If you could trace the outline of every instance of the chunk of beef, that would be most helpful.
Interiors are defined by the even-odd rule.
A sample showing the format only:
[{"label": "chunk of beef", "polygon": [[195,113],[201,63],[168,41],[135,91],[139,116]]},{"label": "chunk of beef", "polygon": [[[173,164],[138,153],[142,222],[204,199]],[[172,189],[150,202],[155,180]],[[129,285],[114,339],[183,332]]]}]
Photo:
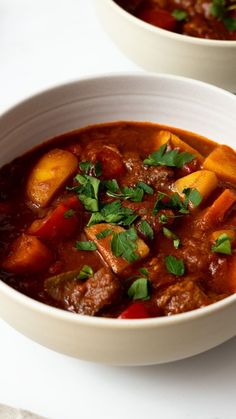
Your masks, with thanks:
[{"label": "chunk of beef", "polygon": [[212,254],[209,250],[210,245],[207,240],[202,240],[198,239],[191,237],[193,238],[186,238],[182,240],[182,245],[178,252],[177,257],[182,258],[186,265],[187,269],[189,273],[200,273],[208,271],[209,266],[212,258]]},{"label": "chunk of beef", "polygon": [[174,215],[173,211],[168,209],[160,210],[157,215],[153,215],[153,209],[154,203],[151,201],[147,201],[139,202],[137,203],[128,201],[124,201],[122,205],[131,209],[141,217],[136,223],[136,226],[139,232],[139,236],[145,239],[145,237],[142,232],[140,228],[140,222],[143,221],[147,221],[150,225],[154,231],[154,233],[157,233],[162,230],[163,226],[163,224],[160,220],[160,216],[162,215],[167,217],[167,221],[166,224],[167,226],[172,224],[174,219],[173,216]]},{"label": "chunk of beef", "polygon": [[196,283],[189,279],[185,279],[185,280],[179,283],[169,286],[165,291],[161,293],[157,299],[157,304],[158,308],[162,310],[165,315],[170,315],[177,314],[185,312],[199,308],[207,305],[211,302],[207,296]]},{"label": "chunk of beef", "polygon": [[127,172],[123,177],[122,182],[122,186],[128,186],[132,187],[136,186],[138,182],[143,182],[154,187],[157,190],[164,191],[168,189],[172,182],[174,177],[174,172],[171,168],[162,166],[158,166],[154,167],[144,166],[142,161],[138,153],[132,152],[128,152],[123,154],[123,161],[126,168]]},{"label": "chunk of beef", "polygon": [[76,272],[62,274],[57,277],[50,278],[45,281],[45,288],[50,296],[61,304],[64,309],[85,315],[94,315],[100,311],[103,308],[117,302],[122,294],[120,283],[113,273],[109,269],[104,267],[95,273],[93,277],[89,278],[86,282],[76,279]]}]

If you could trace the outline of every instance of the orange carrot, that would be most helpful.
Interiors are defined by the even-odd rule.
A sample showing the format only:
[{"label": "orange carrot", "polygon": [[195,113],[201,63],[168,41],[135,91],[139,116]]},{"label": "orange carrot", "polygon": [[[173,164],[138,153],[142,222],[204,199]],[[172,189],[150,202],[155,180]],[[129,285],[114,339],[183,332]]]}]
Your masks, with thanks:
[{"label": "orange carrot", "polygon": [[236,202],[236,195],[234,191],[230,189],[225,189],[224,191],[214,202],[206,211],[202,219],[202,223],[208,227],[211,227],[223,221],[226,216],[227,213],[232,207]]}]

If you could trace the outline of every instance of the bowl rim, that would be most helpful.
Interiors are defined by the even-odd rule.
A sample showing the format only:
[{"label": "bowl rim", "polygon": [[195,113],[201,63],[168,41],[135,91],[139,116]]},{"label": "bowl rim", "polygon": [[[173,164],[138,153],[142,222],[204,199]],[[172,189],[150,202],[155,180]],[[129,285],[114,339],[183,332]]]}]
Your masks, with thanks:
[{"label": "bowl rim", "polygon": [[[198,45],[204,47],[221,47],[228,48],[232,47],[236,48],[236,40],[220,40],[200,38],[195,37],[177,33],[169,31],[165,29],[159,28],[153,25],[143,21],[135,16],[128,12],[120,6],[113,0],[102,0],[106,1],[109,7],[113,8],[114,12],[118,13],[126,19],[132,24],[134,24],[139,27],[155,34],[161,35],[176,41],[181,41],[192,44]],[[98,3],[101,0],[97,0]]]},{"label": "bowl rim", "polygon": [[[183,323],[201,318],[205,316],[209,316],[226,308],[236,304],[236,293],[229,296],[221,300],[204,307],[187,312],[163,317],[157,317],[146,319],[122,319],[91,316],[74,313],[45,304],[25,295],[8,285],[0,279],[0,294],[4,294],[8,298],[12,300],[16,303],[24,306],[28,309],[32,310],[56,319],[67,321],[81,325],[86,325],[92,327],[99,327],[107,329],[113,328],[118,329],[132,329],[155,328],[172,326],[176,324]],[[149,78],[173,80],[181,81],[190,84],[200,85],[204,88],[215,91],[230,98],[236,98],[233,94],[219,87],[197,80],[180,76],[165,74],[130,72],[117,72],[104,74],[85,76],[75,80],[64,83],[57,84],[50,88],[45,89],[35,94],[29,96],[25,99],[19,102],[0,114],[0,123],[2,117],[7,116],[12,112],[31,102],[58,91],[79,84],[90,81],[99,82],[108,78],[113,79],[131,78],[144,79]]]}]

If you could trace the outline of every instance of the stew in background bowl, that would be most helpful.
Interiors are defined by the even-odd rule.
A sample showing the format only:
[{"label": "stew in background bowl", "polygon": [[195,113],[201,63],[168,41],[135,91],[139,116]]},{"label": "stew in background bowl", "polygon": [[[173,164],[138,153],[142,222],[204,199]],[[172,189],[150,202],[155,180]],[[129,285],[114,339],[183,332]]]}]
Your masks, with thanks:
[{"label": "stew in background bowl", "polygon": [[181,34],[199,38],[221,40],[236,40],[236,5],[235,0],[157,0],[116,0],[116,3],[138,18],[157,27]]}]

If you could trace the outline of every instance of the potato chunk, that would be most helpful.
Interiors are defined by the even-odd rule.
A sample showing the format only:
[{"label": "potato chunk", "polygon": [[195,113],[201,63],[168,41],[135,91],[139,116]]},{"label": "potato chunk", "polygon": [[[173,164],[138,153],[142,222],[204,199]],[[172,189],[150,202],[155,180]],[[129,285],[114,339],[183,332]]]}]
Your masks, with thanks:
[{"label": "potato chunk", "polygon": [[[118,274],[130,265],[130,263],[121,257],[116,257],[112,252],[111,247],[112,233],[120,233],[125,231],[125,229],[119,226],[114,225],[110,224],[103,223],[101,224],[97,224],[92,226],[85,229],[86,234],[90,240],[94,241],[97,246],[98,250],[101,254],[104,259],[114,272]],[[143,258],[147,256],[149,252],[149,249],[142,239],[138,238],[136,242],[137,246],[137,250],[136,251],[140,258]],[[113,232],[107,236],[99,239],[95,236],[106,230],[110,230]]]},{"label": "potato chunk", "polygon": [[31,202],[39,207],[46,207],[60,187],[66,182],[68,178],[74,174],[77,168],[77,158],[71,153],[65,150],[57,149],[53,149],[47,153],[37,162],[29,176],[26,188],[27,196]]},{"label": "potato chunk", "polygon": [[160,130],[162,131],[159,131],[155,139],[156,147],[159,148],[164,144],[166,144],[168,141],[173,148],[178,148],[183,152],[187,152],[196,156],[197,159],[201,162],[203,162],[203,156],[195,149],[182,140],[177,136],[170,132],[165,130]]},{"label": "potato chunk", "polygon": [[214,172],[213,172],[206,170],[200,170],[195,172],[181,178],[176,181],[173,185],[172,189],[180,195],[184,194],[183,193],[183,190],[187,188],[194,188],[198,190],[198,191],[201,195],[203,199],[206,199],[213,191],[217,186],[218,182],[217,178]]},{"label": "potato chunk", "polygon": [[7,271],[19,274],[26,273],[36,273],[41,272],[48,268],[52,260],[52,255],[50,251],[40,240],[35,237],[22,234],[14,242],[10,253],[2,264],[2,268]]},{"label": "potato chunk", "polygon": [[223,145],[215,148],[209,155],[205,160],[203,164],[203,167],[208,170],[214,171],[219,178],[227,182],[229,182],[235,185],[236,183],[236,152],[228,146]]}]

